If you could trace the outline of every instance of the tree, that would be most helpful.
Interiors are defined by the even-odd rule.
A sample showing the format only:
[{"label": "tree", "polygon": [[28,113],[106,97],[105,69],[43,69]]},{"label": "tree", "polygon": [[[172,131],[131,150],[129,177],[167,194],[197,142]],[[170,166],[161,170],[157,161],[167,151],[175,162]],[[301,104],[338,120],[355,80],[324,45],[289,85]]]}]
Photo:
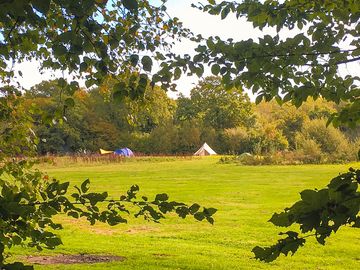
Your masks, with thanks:
[{"label": "tree", "polygon": [[[204,79],[191,91],[190,98],[192,111],[188,112],[185,108],[181,108],[180,105],[187,105],[184,101],[184,97],[180,101],[178,114],[178,118],[191,118],[192,113],[196,119],[197,118],[203,121],[205,125],[217,129],[233,128],[240,125],[249,126],[254,123],[254,118],[252,109],[252,105],[248,97],[241,89],[233,88],[227,90],[222,86],[220,78],[212,76]],[[183,115],[179,114],[181,111]]]},{"label": "tree", "polygon": [[289,148],[292,150],[296,149],[296,145],[295,138],[296,134],[301,131],[306,121],[314,120],[324,118],[322,119],[328,118],[333,114],[340,110],[337,105],[333,102],[327,102],[321,98],[320,98],[315,101],[310,98],[310,99],[303,103],[301,107],[297,108],[293,105],[288,103],[280,105],[274,100],[267,102],[262,102],[256,106],[255,110],[259,118],[263,119],[264,121],[271,122],[276,122],[278,127],[283,133],[287,139],[289,143]]},{"label": "tree", "polygon": [[346,153],[348,146],[348,142],[346,138],[340,131],[341,130],[336,129],[332,126],[326,127],[326,121],[323,119],[315,119],[304,124],[303,133],[307,137],[313,139],[317,143],[318,143],[321,148],[322,152],[330,154],[332,153],[335,154]]},{"label": "tree", "polygon": [[194,107],[192,102],[190,98],[185,97],[181,92],[180,94],[176,101],[177,103],[176,115],[175,118],[177,122],[185,121],[195,119],[198,113],[196,108]]},{"label": "tree", "polygon": [[64,115],[65,119],[57,119],[59,123],[43,121],[45,117],[51,119],[61,105],[61,100],[67,100],[70,96],[62,93],[62,88],[57,85],[57,81],[44,81],[25,91],[24,100],[25,105],[29,111],[36,109],[32,115],[35,120],[34,130],[39,138],[38,153],[51,153],[55,154],[60,153],[75,152],[86,149],[95,152],[100,148],[113,149],[128,145],[133,142],[133,133],[149,133],[160,124],[173,118],[176,105],[175,101],[166,96],[166,92],[157,86],[146,88],[143,96],[135,99],[124,97],[120,100],[113,96],[113,87],[116,82],[112,81],[90,90],[78,89],[71,97],[74,101],[74,106],[66,108]]},{"label": "tree", "polygon": [[201,131],[199,127],[198,128],[198,123],[194,120],[190,121],[182,121],[178,129],[177,140],[177,152],[185,153],[187,154],[192,153],[190,154],[195,153],[201,143],[200,136],[201,138]]},{"label": "tree", "polygon": [[156,129],[153,129],[149,136],[147,144],[150,153],[165,154],[170,154],[174,153],[176,149],[177,135],[177,130],[173,123],[170,121],[166,121],[168,122],[163,123],[155,128]]}]

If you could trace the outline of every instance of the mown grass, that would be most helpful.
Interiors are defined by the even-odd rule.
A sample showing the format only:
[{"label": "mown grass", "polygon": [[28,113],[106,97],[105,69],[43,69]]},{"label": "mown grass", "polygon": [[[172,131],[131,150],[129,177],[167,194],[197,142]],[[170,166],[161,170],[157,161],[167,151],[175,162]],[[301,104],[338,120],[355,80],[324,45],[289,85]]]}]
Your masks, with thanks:
[{"label": "mown grass", "polygon": [[[121,255],[127,258],[124,262],[94,264],[90,265],[68,265],[36,266],[35,269],[164,269],[329,269],[360,269],[360,261],[359,232],[352,228],[343,228],[337,234],[330,238],[325,247],[318,245],[312,240],[293,257],[282,257],[274,263],[267,264],[254,260],[251,250],[255,245],[265,245],[273,243],[278,239],[277,234],[282,230],[271,225],[267,221],[275,211],[280,211],[298,199],[300,191],[307,188],[321,188],[334,176],[347,170],[350,165],[265,166],[258,167],[217,164],[218,158],[178,159],[162,160],[103,165],[95,164],[74,164],[65,166],[49,166],[42,168],[50,174],[62,180],[78,184],[87,178],[91,178],[91,188],[95,191],[108,191],[114,197],[125,192],[133,184],[138,184],[141,188],[141,193],[148,196],[154,195],[160,192],[167,192],[171,199],[190,203],[197,202],[203,205],[218,208],[215,225],[190,219],[182,220],[171,216],[160,224],[149,223],[142,220],[131,219],[129,224],[112,227],[101,224],[90,226],[84,221],[73,220],[63,216],[57,218],[64,223],[64,230],[60,232],[64,245],[55,250],[42,252],[42,254],[77,254],[81,253]],[[12,251],[15,256],[32,255],[37,254],[32,249],[18,248]]]}]

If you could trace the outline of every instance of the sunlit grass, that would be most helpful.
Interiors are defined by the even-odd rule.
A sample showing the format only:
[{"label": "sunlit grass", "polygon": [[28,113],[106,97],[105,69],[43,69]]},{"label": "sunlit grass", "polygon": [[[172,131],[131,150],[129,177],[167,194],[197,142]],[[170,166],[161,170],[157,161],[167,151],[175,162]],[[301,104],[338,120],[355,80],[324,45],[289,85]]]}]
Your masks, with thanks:
[{"label": "sunlit grass", "polygon": [[[48,165],[43,168],[51,175],[65,181],[71,181],[72,185],[78,184],[86,178],[90,178],[92,191],[109,191],[111,196],[116,197],[124,192],[133,184],[139,184],[141,193],[150,197],[160,192],[167,192],[172,199],[189,203],[196,202],[202,205],[218,208],[214,226],[204,222],[198,222],[192,219],[181,220],[172,216],[158,224],[149,223],[142,220],[130,219],[129,224],[112,227],[101,224],[91,227],[84,221],[74,220],[63,216],[57,218],[65,224],[61,235],[64,245],[54,251],[44,251],[43,254],[77,254],[81,253],[118,255],[126,257],[125,262],[87,265],[72,265],[36,266],[37,269],[258,269],[360,269],[360,261],[359,232],[352,228],[341,229],[335,236],[331,237],[325,247],[319,245],[311,241],[293,257],[282,257],[274,263],[266,264],[254,260],[251,250],[255,245],[266,245],[275,242],[281,229],[273,226],[267,222],[273,212],[281,210],[299,198],[299,192],[304,189],[322,187],[334,176],[347,170],[350,165],[267,166],[258,167],[217,164],[218,158],[160,160],[103,165],[99,164],[74,164],[67,166],[60,164],[53,166]],[[36,254],[34,250],[17,248],[13,252],[16,256]]]}]

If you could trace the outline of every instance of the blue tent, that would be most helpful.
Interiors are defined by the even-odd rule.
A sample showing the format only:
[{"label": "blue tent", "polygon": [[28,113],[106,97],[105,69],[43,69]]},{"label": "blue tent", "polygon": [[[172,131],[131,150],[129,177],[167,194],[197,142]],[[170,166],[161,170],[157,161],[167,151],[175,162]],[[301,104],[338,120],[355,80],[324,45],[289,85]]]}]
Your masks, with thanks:
[{"label": "blue tent", "polygon": [[127,157],[129,157],[134,156],[133,152],[129,148],[120,148],[122,149],[118,149],[113,152],[117,155],[121,155]]}]

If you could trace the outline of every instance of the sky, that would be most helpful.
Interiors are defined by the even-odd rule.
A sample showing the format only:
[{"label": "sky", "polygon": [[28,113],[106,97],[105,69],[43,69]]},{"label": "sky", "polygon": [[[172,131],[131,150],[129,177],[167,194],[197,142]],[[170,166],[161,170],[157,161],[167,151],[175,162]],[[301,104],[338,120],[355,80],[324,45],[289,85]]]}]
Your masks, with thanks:
[{"label": "sky", "polygon": [[[231,37],[237,40],[252,38],[262,36],[262,32],[253,28],[251,24],[242,19],[238,20],[233,16],[230,16],[224,20],[221,20],[219,16],[212,16],[191,7],[192,2],[196,4],[200,1],[186,0],[168,0],[168,12],[171,16],[178,17],[184,24],[184,26],[190,29],[197,34],[201,34],[205,37],[212,36],[218,36],[224,39],[230,38]],[[44,80],[48,80],[62,75],[60,72],[47,71],[42,74],[39,71],[39,63],[35,61],[29,61],[17,65],[15,69],[22,71],[23,77],[18,79],[23,87],[27,89]],[[191,90],[195,85],[199,79],[197,76],[190,77],[184,76],[177,83],[179,92],[180,92],[188,96]],[[193,54],[196,44],[189,41],[176,44],[172,51],[179,54]],[[175,98],[179,93],[169,92],[169,96]],[[207,69],[205,75],[210,75],[210,73]]]}]

